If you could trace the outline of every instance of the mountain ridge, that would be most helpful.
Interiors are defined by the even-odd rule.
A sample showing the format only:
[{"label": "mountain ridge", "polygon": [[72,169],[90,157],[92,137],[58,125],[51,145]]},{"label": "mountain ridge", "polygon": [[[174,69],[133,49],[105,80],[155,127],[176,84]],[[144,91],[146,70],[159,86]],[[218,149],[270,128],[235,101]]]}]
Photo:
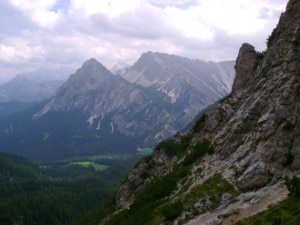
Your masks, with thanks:
[{"label": "mountain ridge", "polygon": [[[224,70],[224,64],[233,64],[234,61],[226,61],[218,63],[204,61],[196,59],[191,59],[184,57],[156,52],[156,53],[148,51],[150,52],[143,53],[136,63],[129,68],[122,76],[123,77],[130,82],[146,87],[151,87],[165,94],[170,98],[172,103],[175,103],[180,95],[180,90],[182,85],[179,81],[184,80],[189,87],[193,87],[199,90],[204,89],[204,90],[209,89],[217,98],[222,96],[226,93],[230,92],[233,79],[233,72],[228,71],[227,74],[220,72]],[[211,80],[218,81],[213,83],[214,87],[209,84],[213,81]],[[218,85],[216,89],[216,84]]]}]

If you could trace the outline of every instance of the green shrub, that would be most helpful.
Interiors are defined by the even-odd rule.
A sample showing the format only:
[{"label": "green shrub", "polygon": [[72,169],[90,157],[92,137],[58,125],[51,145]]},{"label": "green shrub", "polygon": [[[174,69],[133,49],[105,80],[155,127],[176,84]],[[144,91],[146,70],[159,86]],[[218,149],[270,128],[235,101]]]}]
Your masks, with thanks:
[{"label": "green shrub", "polygon": [[175,219],[180,215],[183,210],[183,206],[181,202],[179,201],[175,201],[177,202],[170,202],[165,205],[164,206],[162,209],[162,213],[165,218],[167,221],[171,221]]},{"label": "green shrub", "polygon": [[197,120],[194,124],[191,130],[193,134],[194,133],[201,131],[202,127],[203,128],[206,118],[206,114],[204,114],[198,119]]},{"label": "green shrub", "polygon": [[291,178],[293,179],[286,178],[286,184],[291,195],[298,197],[300,197],[300,178],[296,177]]},{"label": "green shrub", "polygon": [[263,59],[266,54],[266,50],[260,52],[256,52],[256,55],[259,60]]},{"label": "green shrub", "polygon": [[183,163],[184,166],[190,165],[195,162],[200,158],[206,154],[211,154],[213,153],[213,149],[210,145],[210,141],[209,141],[206,139],[203,140],[197,143],[191,151],[190,154],[186,155],[184,160]]},{"label": "green shrub", "polygon": [[190,144],[192,137],[191,135],[186,135],[182,137],[181,137],[180,141],[176,141],[175,139],[168,139],[163,141],[158,144],[155,148],[156,151],[160,149],[164,149],[167,155],[172,156],[179,155],[186,151],[186,150]]},{"label": "green shrub", "polygon": [[282,223],[281,217],[278,217],[274,218],[274,220],[273,225],[281,225]]}]

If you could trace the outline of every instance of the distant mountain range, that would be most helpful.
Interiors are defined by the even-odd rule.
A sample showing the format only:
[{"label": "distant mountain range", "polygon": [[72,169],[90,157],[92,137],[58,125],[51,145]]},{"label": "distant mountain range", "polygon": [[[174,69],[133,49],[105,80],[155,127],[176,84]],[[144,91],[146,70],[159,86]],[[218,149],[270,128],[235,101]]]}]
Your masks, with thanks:
[{"label": "distant mountain range", "polygon": [[138,146],[151,146],[163,138],[170,136],[190,123],[199,112],[230,92],[234,74],[234,61],[217,63],[194,60],[167,54],[147,52],[141,56],[135,64],[123,71],[122,76],[114,75],[101,64],[94,59],[87,60],[81,68],[66,81],[49,100],[25,111],[14,115],[0,122],[0,140],[3,150],[19,154],[35,160],[56,160],[56,159],[107,153],[133,153]]},{"label": "distant mountain range", "polygon": [[74,70],[69,68],[62,68],[58,69],[39,69],[35,71],[16,75],[16,76],[4,84],[0,85],[0,102],[17,101],[24,102],[28,102],[39,101],[48,98],[53,95],[56,91],[63,83]]},{"label": "distant mountain range", "polygon": [[45,81],[39,78],[31,79],[21,75],[19,75],[14,78],[6,83],[0,86],[0,101],[5,102],[16,100],[14,101],[28,102],[39,101],[48,98],[55,93],[55,92],[63,83],[63,81],[59,80]]}]

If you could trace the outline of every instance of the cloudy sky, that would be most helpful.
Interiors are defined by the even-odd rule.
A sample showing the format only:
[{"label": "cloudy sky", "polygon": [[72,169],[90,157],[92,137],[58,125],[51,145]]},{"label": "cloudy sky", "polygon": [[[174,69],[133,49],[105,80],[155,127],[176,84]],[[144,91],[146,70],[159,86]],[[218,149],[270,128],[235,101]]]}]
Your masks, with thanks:
[{"label": "cloudy sky", "polygon": [[133,64],[143,52],[151,51],[168,53],[193,58],[216,61],[235,59],[240,46],[244,41],[252,44],[259,50],[264,50],[266,39],[278,22],[280,14],[284,10],[288,0],[0,0],[0,82],[20,73],[33,70],[37,68],[57,68],[63,66],[78,68],[86,60],[93,57],[109,68],[115,64],[121,62]]}]

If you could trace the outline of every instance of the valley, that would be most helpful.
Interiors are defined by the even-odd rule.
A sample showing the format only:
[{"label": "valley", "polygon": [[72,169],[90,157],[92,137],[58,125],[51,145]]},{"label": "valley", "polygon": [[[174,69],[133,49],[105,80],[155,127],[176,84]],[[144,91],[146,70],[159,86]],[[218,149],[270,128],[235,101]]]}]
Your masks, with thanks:
[{"label": "valley", "polygon": [[[0,225],[299,225],[300,215],[300,0],[288,0],[284,13],[281,1],[258,1],[254,4],[249,1],[183,1],[128,1],[125,6],[119,1],[100,1],[92,5],[83,1],[55,1],[33,5],[10,0],[1,4],[0,21],[14,15],[25,23],[12,23],[10,27],[0,22],[0,68],[11,73],[23,70],[29,72],[19,73],[7,82],[0,85]],[[263,34],[278,16],[278,23],[265,42],[265,49],[256,46]],[[29,36],[35,31],[46,32],[50,40],[54,33],[59,31],[59,35],[51,41],[37,38],[31,44]],[[12,36],[16,24],[22,28],[16,36],[26,36],[26,43]],[[216,27],[211,17],[224,21]],[[226,59],[236,51],[236,61]],[[202,21],[197,32],[189,30]],[[203,55],[206,60],[185,57]],[[8,46],[11,40],[19,43],[17,47]],[[252,13],[256,15],[253,21],[247,17]],[[0,70],[0,77],[10,77],[5,74]],[[102,64],[110,61],[110,69]],[[254,44],[240,42],[244,39]],[[172,53],[182,53],[183,57]],[[34,52],[29,51],[33,46]]]},{"label": "valley", "polygon": [[78,223],[82,219],[91,214],[95,213],[101,207],[111,200],[124,175],[134,164],[138,158],[137,156],[124,156],[120,155],[98,156],[88,159],[78,159],[74,161],[63,161],[55,163],[35,165],[24,159],[10,154],[0,153],[0,224],[10,225],[15,223],[24,225],[41,224],[57,225]]}]

